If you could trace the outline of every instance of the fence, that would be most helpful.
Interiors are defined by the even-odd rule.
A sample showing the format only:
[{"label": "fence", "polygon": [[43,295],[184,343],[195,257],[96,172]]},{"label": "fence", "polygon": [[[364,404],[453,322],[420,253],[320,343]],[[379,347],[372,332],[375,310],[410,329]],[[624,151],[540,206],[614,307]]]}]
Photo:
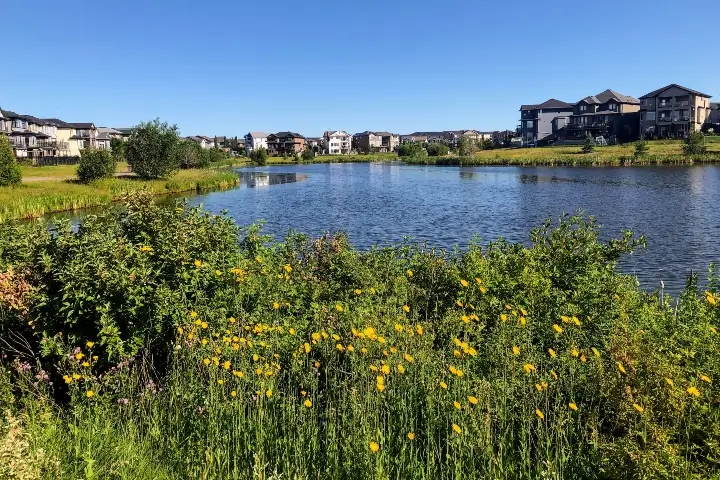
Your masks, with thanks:
[{"label": "fence", "polygon": [[26,160],[31,161],[33,166],[39,166],[62,165],[73,165],[78,164],[80,160],[80,156],[46,156],[44,157],[27,158]]}]

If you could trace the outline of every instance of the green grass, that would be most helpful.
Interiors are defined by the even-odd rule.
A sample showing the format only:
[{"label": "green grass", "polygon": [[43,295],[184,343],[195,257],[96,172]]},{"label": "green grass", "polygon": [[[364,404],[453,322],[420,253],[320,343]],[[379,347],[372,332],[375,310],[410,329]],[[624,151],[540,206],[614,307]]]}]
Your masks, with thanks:
[{"label": "green grass", "polygon": [[[0,221],[11,219],[39,217],[51,212],[66,211],[101,205],[118,200],[129,193],[145,189],[153,195],[158,195],[216,188],[227,188],[238,183],[237,175],[233,172],[214,170],[182,170],[170,179],[164,180],[142,180],[130,177],[105,179],[86,185],[68,180],[46,180],[24,183],[17,187],[0,187]],[[51,167],[26,167],[34,176],[66,178],[70,168],[75,166],[53,166]]]},{"label": "green grass", "polygon": [[[575,217],[533,231],[528,245],[499,242],[453,254],[409,245],[366,251],[355,250],[342,235],[316,240],[294,235],[279,243],[267,242],[256,227],[238,230],[229,218],[207,215],[199,209],[157,207],[131,197],[127,207],[88,218],[80,233],[63,224],[51,235],[41,224],[0,225],[0,340],[23,346],[0,359],[0,451],[9,462],[0,466],[0,477],[15,478],[30,468],[38,479],[179,479],[190,478],[277,479],[656,479],[706,479],[720,476],[720,295],[713,274],[707,294],[692,284],[676,301],[638,290],[633,278],[615,272],[615,260],[638,246],[629,234],[613,242],[600,243],[596,224]],[[42,379],[42,372],[50,373],[52,386]]]}]

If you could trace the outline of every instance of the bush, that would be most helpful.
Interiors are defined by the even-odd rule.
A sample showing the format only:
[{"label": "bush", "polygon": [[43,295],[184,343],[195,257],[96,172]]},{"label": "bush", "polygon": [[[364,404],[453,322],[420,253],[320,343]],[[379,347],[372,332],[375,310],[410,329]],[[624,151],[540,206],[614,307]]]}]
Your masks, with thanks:
[{"label": "bush", "polygon": [[638,158],[645,156],[648,152],[649,151],[649,147],[647,141],[643,139],[639,139],[639,140],[635,142],[635,148],[634,155],[637,159]]},{"label": "bush", "polygon": [[398,146],[397,153],[399,157],[414,157],[420,155],[421,152],[425,152],[422,144],[418,142],[414,142],[412,143],[403,143]]},{"label": "bush", "polygon": [[83,183],[88,183],[92,181],[104,178],[109,178],[114,176],[116,169],[117,163],[114,157],[109,150],[90,149],[86,149],[81,151],[80,161],[76,172],[78,179]]},{"label": "bush", "polygon": [[177,126],[170,126],[167,122],[162,123],[157,119],[151,122],[142,123],[135,128],[127,143],[125,153],[128,163],[133,171],[140,177],[145,179],[160,178],[167,178],[173,175],[180,167],[180,141]]},{"label": "bush", "polygon": [[449,147],[446,145],[437,143],[433,143],[427,146],[427,154],[432,157],[443,156],[447,155],[449,152]]},{"label": "bush", "polygon": [[187,139],[185,140],[181,140],[178,147],[180,167],[184,169],[195,168],[207,168],[210,164],[210,157],[209,150],[204,150],[199,143]]},{"label": "bush", "polygon": [[585,154],[594,152],[595,148],[595,141],[592,136],[588,133],[586,136],[585,142],[582,148],[582,153],[586,153]]},{"label": "bush", "polygon": [[125,140],[118,138],[111,138],[110,143],[110,147],[112,155],[116,162],[122,162],[126,160],[125,155],[126,148],[127,144],[126,144]]},{"label": "bush", "polygon": [[267,165],[268,153],[267,149],[261,147],[252,150],[249,155],[251,162],[256,165],[261,166]]},{"label": "bush", "polygon": [[20,168],[13,153],[12,148],[8,139],[7,136],[0,134],[0,186],[15,186],[21,184],[22,177]]},{"label": "bush", "polygon": [[700,132],[691,132],[685,140],[685,144],[683,146],[683,153],[686,155],[702,155],[707,153],[707,147],[705,144],[705,139],[704,135]]}]

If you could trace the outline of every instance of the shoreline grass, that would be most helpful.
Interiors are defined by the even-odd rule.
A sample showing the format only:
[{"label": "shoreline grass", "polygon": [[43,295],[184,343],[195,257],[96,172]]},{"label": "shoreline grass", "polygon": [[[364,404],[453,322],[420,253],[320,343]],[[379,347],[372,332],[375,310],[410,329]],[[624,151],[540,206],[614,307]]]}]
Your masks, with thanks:
[{"label": "shoreline grass", "polygon": [[[96,181],[86,185],[72,180],[64,180],[69,170],[63,166],[57,167],[32,167],[43,180],[24,183],[17,187],[0,187],[0,222],[12,219],[23,219],[40,217],[46,214],[99,206],[120,200],[129,193],[145,190],[152,195],[161,195],[193,191],[229,188],[238,184],[238,175],[230,171],[206,170],[181,170],[170,179],[146,180],[130,177],[118,177]],[[43,177],[56,176],[58,180],[50,180]],[[51,168],[48,172],[39,170]],[[73,173],[76,166],[71,166]]]}]

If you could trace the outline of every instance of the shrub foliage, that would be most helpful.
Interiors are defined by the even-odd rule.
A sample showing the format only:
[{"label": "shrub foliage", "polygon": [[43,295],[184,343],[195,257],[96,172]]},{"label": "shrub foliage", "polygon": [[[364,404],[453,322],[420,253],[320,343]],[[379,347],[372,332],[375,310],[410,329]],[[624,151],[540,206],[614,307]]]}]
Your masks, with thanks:
[{"label": "shrub foliage", "polygon": [[104,178],[110,178],[114,176],[117,164],[116,160],[109,150],[91,149],[86,149],[81,152],[81,156],[77,171],[77,177],[83,183],[88,183],[92,181]]},{"label": "shrub foliage", "polygon": [[180,141],[177,126],[171,126],[166,122],[161,123],[158,118],[150,122],[142,123],[134,128],[125,148],[125,157],[133,172],[142,178],[167,178],[176,173],[180,166]]},{"label": "shrub foliage", "polygon": [[16,160],[7,136],[0,134],[0,186],[13,186],[21,184],[22,177],[20,168]]}]

